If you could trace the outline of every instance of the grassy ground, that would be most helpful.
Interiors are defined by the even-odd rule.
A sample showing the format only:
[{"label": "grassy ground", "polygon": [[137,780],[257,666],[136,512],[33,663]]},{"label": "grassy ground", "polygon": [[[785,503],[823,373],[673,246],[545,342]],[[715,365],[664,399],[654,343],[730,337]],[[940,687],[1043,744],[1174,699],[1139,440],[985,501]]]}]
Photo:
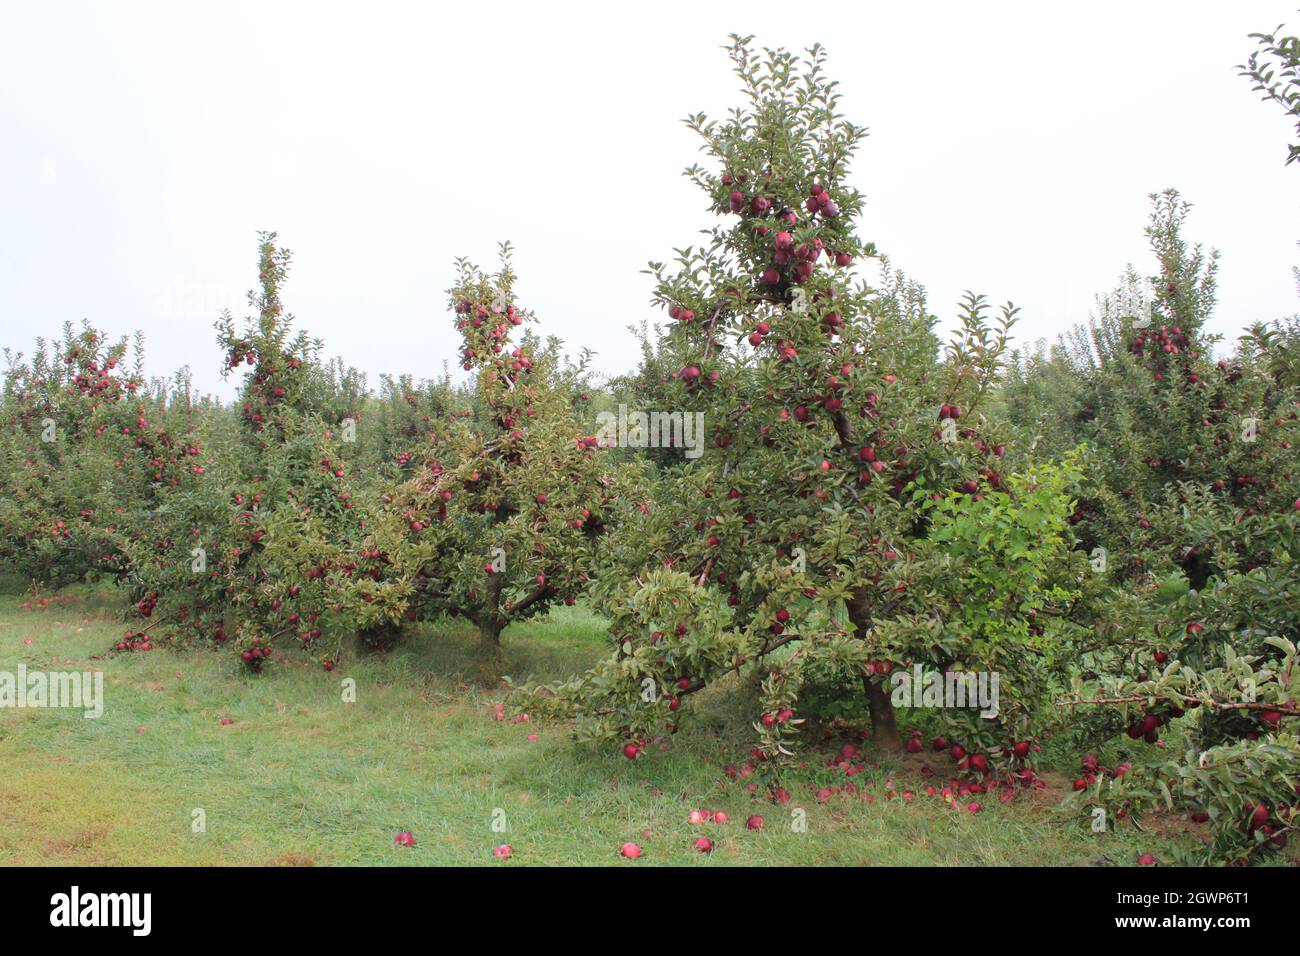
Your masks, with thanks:
[{"label": "grassy ground", "polygon": [[[989,800],[980,814],[946,810],[936,797],[910,802],[839,795],[819,804],[810,789],[833,781],[829,770],[786,785],[795,796],[788,808],[761,801],[720,769],[744,754],[723,744],[738,719],[702,694],[704,715],[671,750],[632,762],[606,750],[574,746],[565,726],[492,720],[492,704],[503,697],[462,677],[473,672],[473,636],[465,629],[435,628],[388,654],[345,664],[329,674],[301,659],[248,677],[228,651],[156,651],[89,660],[115,641],[122,628],[111,591],[68,590],[45,607],[22,608],[22,596],[0,595],[0,671],[104,669],[104,715],[86,720],[78,710],[0,708],[0,864],[158,865],[725,864],[1131,865],[1141,851],[1159,856],[1193,838],[1176,828],[1160,833],[1091,833],[1085,821],[1052,811],[1057,793],[1008,806]],[[551,679],[572,673],[602,652],[602,628],[598,620],[578,610],[505,633],[508,669],[515,676]],[[692,807],[726,811],[732,820],[720,825],[691,826],[686,818]],[[897,790],[925,783],[916,760],[897,770]],[[882,794],[891,769],[883,766],[856,779]],[[621,842],[634,839],[645,850],[640,862],[617,856]],[[492,859],[491,847],[508,842],[515,852],[508,864]],[[356,679],[356,703],[342,701],[341,679]],[[394,846],[396,832],[411,830],[418,844],[413,849]],[[764,814],[762,833],[745,830],[744,820],[751,812]],[[791,808],[806,810],[806,831],[791,830]],[[718,844],[711,856],[693,850],[698,835]],[[206,830],[194,833],[194,811],[201,810]]]}]

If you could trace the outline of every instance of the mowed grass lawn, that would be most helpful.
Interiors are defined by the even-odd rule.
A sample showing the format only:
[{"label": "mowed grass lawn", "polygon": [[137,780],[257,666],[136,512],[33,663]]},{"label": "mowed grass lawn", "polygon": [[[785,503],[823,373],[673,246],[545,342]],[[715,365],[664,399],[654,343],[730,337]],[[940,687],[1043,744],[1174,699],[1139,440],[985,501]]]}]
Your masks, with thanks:
[{"label": "mowed grass lawn", "polygon": [[[1132,865],[1143,851],[1163,858],[1174,845],[1196,839],[1178,827],[1094,834],[1084,819],[1055,813],[1056,791],[1006,806],[987,799],[980,814],[945,809],[939,798],[883,799],[891,774],[898,790],[925,786],[916,757],[897,769],[883,764],[855,778],[875,799],[841,794],[819,803],[812,790],[847,780],[809,752],[809,769],[784,783],[794,796],[788,807],[775,806],[724,775],[722,767],[745,760],[743,717],[720,695],[700,694],[702,715],[666,750],[629,762],[617,750],[574,745],[567,724],[494,721],[493,706],[505,693],[472,682],[474,634],[456,626],[426,629],[403,647],[365,660],[350,656],[331,674],[299,655],[257,677],[246,674],[231,651],[161,650],[90,660],[117,640],[123,629],[113,591],[65,590],[44,608],[23,609],[24,595],[0,593],[0,671],[103,669],[106,710],[97,720],[69,710],[0,708],[0,863],[15,865],[321,865],[538,864],[681,865]],[[575,672],[603,652],[603,625],[588,613],[566,610],[543,621],[505,632],[508,671],[517,679],[555,679]],[[692,826],[686,816],[695,807],[727,811],[730,822]],[[630,839],[644,848],[639,861],[621,860],[617,850]],[[403,829],[415,834],[415,848],[396,847],[392,837]],[[342,678],[356,680],[356,703],[343,702]],[[747,831],[743,821],[754,812],[766,818],[762,832]],[[514,848],[511,861],[495,860],[490,850],[503,842]],[[698,835],[717,841],[712,855],[693,849]],[[806,812],[806,830],[791,827],[795,807]],[[196,809],[205,816],[205,832],[193,832]]]}]

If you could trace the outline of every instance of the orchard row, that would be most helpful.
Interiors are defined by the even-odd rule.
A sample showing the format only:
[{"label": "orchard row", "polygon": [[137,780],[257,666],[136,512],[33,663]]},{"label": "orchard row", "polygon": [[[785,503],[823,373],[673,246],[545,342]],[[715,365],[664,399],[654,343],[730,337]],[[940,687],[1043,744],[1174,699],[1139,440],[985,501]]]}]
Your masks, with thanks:
[{"label": "orchard row", "polygon": [[[1213,306],[1216,258],[1182,238],[1188,206],[1172,191],[1155,196],[1148,234],[1156,266],[1151,277],[1126,276],[1092,321],[1049,352],[1023,353],[1010,346],[1015,310],[967,297],[956,333],[942,343],[920,286],[890,268],[873,288],[854,269],[877,250],[856,236],[864,198],[848,182],[849,162],[865,133],[840,115],[821,51],[757,54],[739,37],[731,50],[749,105],[719,122],[693,117],[711,166],[687,170],[720,220],[706,243],[649,268],[665,323],[646,336],[638,370],[600,383],[532,329],[537,318],[516,300],[508,245],[492,274],[461,260],[447,303],[471,385],[387,378],[377,394],[341,362],[326,362],[280,303],[290,255],[264,234],[249,319],[216,323],[222,367],[242,383],[232,407],[194,399],[183,378],[153,383],[125,365],[129,346],[86,327],[9,364],[2,401],[0,547],[5,563],[46,584],[110,577],[129,595],[133,613],[111,654],[200,642],[230,649],[253,671],[303,653],[332,670],[346,639],[377,649],[432,632],[417,625],[460,616],[479,629],[485,674],[500,673],[502,631],[559,603],[587,602],[610,621],[609,656],[567,682],[517,690],[519,708],[572,721],[578,737],[639,761],[689,719],[697,692],[739,695],[754,712],[745,771],[779,803],[783,778],[811,722],[859,721],[877,754],[924,748],[899,722],[923,720],[953,761],[961,796],[1040,787],[1044,747],[1084,753],[1073,799],[1119,820],[1158,807],[1211,823],[1210,859],[1241,862],[1284,849],[1300,800],[1300,670],[1295,666],[1300,629],[1300,329],[1294,321],[1252,328],[1229,350],[1204,330]],[[889,695],[890,672],[917,667],[940,673],[998,673],[1003,691],[996,719],[959,709],[899,717]],[[598,417],[620,406],[702,416],[709,426],[703,455],[676,448],[609,448],[593,434]],[[1129,316],[1117,303],[1148,301],[1149,315]],[[834,762],[849,776],[861,762],[853,753]]]}]

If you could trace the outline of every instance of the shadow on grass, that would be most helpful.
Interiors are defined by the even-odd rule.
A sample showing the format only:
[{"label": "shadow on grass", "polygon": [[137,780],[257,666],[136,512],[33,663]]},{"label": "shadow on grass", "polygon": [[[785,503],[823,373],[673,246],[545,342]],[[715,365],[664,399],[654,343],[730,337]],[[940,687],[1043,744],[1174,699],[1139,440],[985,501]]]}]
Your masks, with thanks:
[{"label": "shadow on grass", "polygon": [[344,652],[343,667],[350,672],[358,670],[377,681],[397,683],[411,682],[446,693],[492,692],[500,686],[499,677],[510,677],[515,684],[536,684],[564,680],[584,671],[607,653],[607,625],[603,618],[584,608],[556,608],[548,616],[509,627],[501,635],[502,663],[496,680],[481,680],[478,629],[460,620],[444,619],[419,625],[393,649],[379,653]]}]

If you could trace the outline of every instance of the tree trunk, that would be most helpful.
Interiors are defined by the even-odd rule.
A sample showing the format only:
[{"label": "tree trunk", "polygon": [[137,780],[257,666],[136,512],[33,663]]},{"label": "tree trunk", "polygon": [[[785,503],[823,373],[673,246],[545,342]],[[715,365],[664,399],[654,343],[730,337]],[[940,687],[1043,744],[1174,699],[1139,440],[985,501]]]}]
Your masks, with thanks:
[{"label": "tree trunk", "polygon": [[[869,707],[874,745],[878,751],[897,752],[903,750],[890,694],[872,677],[864,675],[862,680]],[[865,639],[872,625],[872,618],[869,595],[864,589],[855,591],[847,606],[849,617],[854,626],[856,638]]]},{"label": "tree trunk", "polygon": [[504,625],[499,610],[500,600],[504,582],[504,575],[500,573],[491,574],[485,597],[487,605],[478,621],[480,638],[478,652],[480,676],[486,680],[494,680],[499,676],[503,661],[500,639],[500,635]]},{"label": "tree trunk", "polygon": [[356,635],[356,648],[358,656],[380,653],[390,650],[402,637],[402,631],[400,625],[385,624],[363,631],[359,631]]},{"label": "tree trunk", "polygon": [[874,746],[880,751],[897,752],[902,751],[902,744],[897,727],[894,709],[890,695],[878,682],[864,675],[863,680],[871,717]]},{"label": "tree trunk", "polygon": [[500,619],[494,616],[486,617],[478,622],[478,668],[486,678],[497,678],[504,659],[500,650]]}]

